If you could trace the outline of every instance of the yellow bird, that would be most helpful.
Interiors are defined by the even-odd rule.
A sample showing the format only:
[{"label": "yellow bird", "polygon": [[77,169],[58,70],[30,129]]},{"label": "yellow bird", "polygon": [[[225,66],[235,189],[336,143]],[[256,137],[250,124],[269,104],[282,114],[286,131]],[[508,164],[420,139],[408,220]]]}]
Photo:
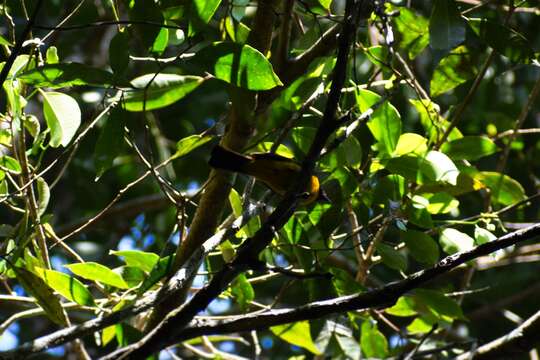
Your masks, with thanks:
[{"label": "yellow bird", "polygon": [[[225,148],[220,145],[216,145],[212,151],[209,163],[211,167],[249,175],[264,183],[274,192],[282,196],[286,193],[299,175],[301,171],[301,165],[295,160],[272,153],[255,153],[248,155],[243,155]],[[304,193],[301,204],[305,205],[317,201],[326,202],[330,201],[321,187],[318,177],[313,174]]]}]

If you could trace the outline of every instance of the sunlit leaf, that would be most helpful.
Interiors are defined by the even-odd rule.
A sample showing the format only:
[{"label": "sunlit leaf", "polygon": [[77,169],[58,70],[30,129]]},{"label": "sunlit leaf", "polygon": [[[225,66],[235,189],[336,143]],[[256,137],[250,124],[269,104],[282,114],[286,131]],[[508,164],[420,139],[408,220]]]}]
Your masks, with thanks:
[{"label": "sunlit leaf", "polygon": [[193,0],[193,4],[196,10],[196,14],[203,23],[208,23],[211,18],[217,9],[222,0]]},{"label": "sunlit leaf", "polygon": [[497,239],[497,237],[487,229],[477,226],[475,226],[475,228],[474,237],[477,245],[480,245]]},{"label": "sunlit leaf", "polygon": [[174,255],[170,255],[162,258],[157,263],[150,272],[148,276],[144,281],[140,287],[137,292],[139,295],[144,293],[153,286],[159,281],[170,273],[173,267],[174,261]]},{"label": "sunlit leaf", "polygon": [[156,253],[147,252],[136,250],[123,250],[119,251],[110,251],[110,254],[123,257],[125,263],[130,266],[139,268],[146,272],[150,272],[159,261],[159,257]]},{"label": "sunlit leaf", "polygon": [[388,342],[384,334],[380,331],[375,323],[369,320],[362,322],[361,331],[361,335],[360,342],[361,348],[364,354],[368,358],[386,358],[388,354]]},{"label": "sunlit leaf", "polygon": [[[401,132],[401,118],[399,113],[393,105],[386,101],[376,109],[371,116],[368,122],[368,127],[376,140],[381,144],[383,149],[390,155],[396,148]],[[356,93],[356,100],[361,112],[365,112],[381,101],[381,97],[373,92],[359,88]]]},{"label": "sunlit leaf", "polygon": [[77,63],[60,63],[56,64],[47,64],[21,73],[16,77],[25,83],[37,87],[45,87],[56,88],[74,86],[91,86],[106,87],[118,85],[114,79],[113,74],[104,70]]},{"label": "sunlit leaf", "polygon": [[472,249],[474,245],[474,240],[468,235],[455,229],[451,228],[445,228],[441,233],[439,239],[441,245],[443,249],[446,253],[451,254],[458,252],[466,251]]},{"label": "sunlit leaf", "polygon": [[159,73],[161,74],[147,74],[130,81],[136,90],[130,91],[123,95],[125,110],[132,111],[154,110],[168,106],[183,98],[194,90],[205,81],[203,78],[197,76],[170,74]]},{"label": "sunlit leaf", "polygon": [[80,305],[89,306],[94,306],[95,304],[94,300],[90,292],[83,283],[82,283],[77,279],[61,272],[35,267],[34,270],[47,284],[49,286],[67,299],[75,302]]},{"label": "sunlit leaf", "polygon": [[385,309],[385,312],[391,315],[401,317],[405,317],[417,315],[417,311],[415,309],[415,302],[413,297],[409,296],[401,296],[396,303],[392,307]]},{"label": "sunlit leaf", "polygon": [[83,278],[94,281],[98,281],[104,284],[110,285],[121,289],[125,289],[129,288],[128,284],[125,282],[121,276],[105,266],[98,263],[92,262],[88,262],[84,263],[77,263],[64,266],[75,274]]},{"label": "sunlit leaf", "polygon": [[69,95],[57,92],[41,92],[44,100],[43,105],[43,111],[48,126],[51,132],[50,145],[53,147],[57,147],[61,146],[66,147],[71,141],[80,126],[81,120],[81,112],[78,103]]},{"label": "sunlit leaf", "polygon": [[405,7],[399,7],[399,16],[393,18],[397,29],[401,35],[401,41],[399,45],[402,49],[406,50],[410,59],[414,59],[429,43],[429,30],[428,28],[429,24],[428,20],[412,11],[412,10]]},{"label": "sunlit leaf", "polygon": [[477,71],[471,58],[471,54],[467,48],[463,46],[459,46],[453,50],[441,60],[435,69],[430,84],[430,93],[432,97],[436,97],[451,90],[472,78],[476,75]]},{"label": "sunlit leaf", "polygon": [[196,56],[194,62],[205,67],[205,70],[212,74],[217,78],[233,85],[251,90],[268,90],[283,85],[278,77],[275,73],[271,64],[262,53],[248,45],[244,45],[226,42],[219,42],[210,45],[199,51]]},{"label": "sunlit leaf", "polygon": [[427,206],[427,210],[432,214],[444,214],[449,212],[455,209],[459,206],[459,201],[449,194],[445,192],[438,192],[434,194],[423,194],[424,197],[428,199],[429,203]]},{"label": "sunlit leaf", "polygon": [[491,190],[491,198],[493,202],[504,205],[511,205],[526,198],[524,187],[519,182],[507,175],[495,172],[482,171],[472,176],[486,186]]},{"label": "sunlit leaf", "polygon": [[413,133],[404,133],[399,137],[398,142],[396,148],[393,153],[394,156],[399,156],[408,154],[413,153],[421,156],[425,154],[428,150],[427,145],[427,139],[420,135]]},{"label": "sunlit leaf", "polygon": [[236,300],[240,306],[241,309],[246,310],[248,306],[255,296],[254,290],[252,286],[248,281],[244,274],[240,274],[234,281],[231,285],[231,291]]},{"label": "sunlit leaf", "polygon": [[310,323],[307,321],[296,322],[296,323],[274,326],[269,329],[273,332],[272,333],[288,343],[301,347],[307,350],[316,355],[321,355],[320,351],[313,342],[310,331]]},{"label": "sunlit leaf", "polygon": [[39,177],[36,182],[38,195],[38,213],[40,216],[44,214],[46,210],[49,203],[50,197],[50,189],[47,183],[43,178]]},{"label": "sunlit leaf", "polygon": [[173,159],[179,158],[184,156],[188,154],[192,151],[201,146],[212,140],[214,136],[208,135],[192,135],[182,139],[177,142],[176,147],[177,150],[172,156]]},{"label": "sunlit leaf", "polygon": [[18,161],[14,158],[8,155],[2,155],[4,156],[0,156],[0,169],[7,171],[14,174],[19,174],[21,171],[21,167]]},{"label": "sunlit leaf", "polygon": [[10,267],[15,272],[17,279],[21,284],[25,290],[33,296],[38,304],[45,312],[48,318],[55,323],[62,326],[66,326],[66,320],[67,316],[59,300],[52,290],[41,277],[21,267]]}]

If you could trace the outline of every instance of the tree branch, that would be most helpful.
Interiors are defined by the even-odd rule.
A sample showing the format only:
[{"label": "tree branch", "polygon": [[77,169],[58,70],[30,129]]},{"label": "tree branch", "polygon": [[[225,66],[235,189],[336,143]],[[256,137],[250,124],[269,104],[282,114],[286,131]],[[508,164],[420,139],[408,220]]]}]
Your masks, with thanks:
[{"label": "tree branch", "polygon": [[469,261],[496,251],[531,239],[540,235],[540,222],[528,228],[507,234],[491,242],[480,245],[473,249],[468,251],[451,255],[439,261],[435,266],[415,273],[400,281],[394,282],[377,289],[363,293],[315,302],[293,309],[281,309],[239,317],[235,319],[209,322],[194,321],[191,325],[178,333],[175,342],[183,341],[203,335],[220,334],[263,329],[273,326],[299,321],[317,319],[332,314],[362,309],[387,307],[393,305],[400,296]]},{"label": "tree branch", "polygon": [[516,358],[535,347],[540,345],[540,320],[540,311],[538,311],[519,326],[510,332],[474,350],[462,354],[454,359],[458,360],[479,359],[511,359]]}]

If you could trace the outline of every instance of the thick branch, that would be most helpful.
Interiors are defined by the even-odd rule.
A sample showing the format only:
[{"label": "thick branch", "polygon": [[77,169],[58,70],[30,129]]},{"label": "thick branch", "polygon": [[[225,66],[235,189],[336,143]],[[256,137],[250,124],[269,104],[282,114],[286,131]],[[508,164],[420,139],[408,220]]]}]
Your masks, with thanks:
[{"label": "thick branch", "polygon": [[400,296],[445,273],[471,260],[531,239],[540,235],[540,223],[525,229],[507,234],[491,242],[483,244],[469,251],[451,255],[443,259],[431,268],[413,274],[403,280],[389,284],[378,289],[355,295],[315,302],[293,309],[286,309],[272,310],[266,313],[241,316],[232,320],[214,321],[203,323],[195,321],[191,326],[178,333],[175,341],[178,342],[204,335],[217,334],[223,334],[262,329],[272,326],[305,320],[317,319],[331,314],[342,313],[347,311],[386,307],[394,304]]}]

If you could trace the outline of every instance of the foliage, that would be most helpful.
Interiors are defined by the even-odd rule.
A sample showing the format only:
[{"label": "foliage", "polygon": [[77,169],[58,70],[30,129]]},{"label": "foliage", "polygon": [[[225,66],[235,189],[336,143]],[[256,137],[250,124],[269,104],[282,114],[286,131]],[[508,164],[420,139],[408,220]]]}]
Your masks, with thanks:
[{"label": "foliage", "polygon": [[[534,1],[500,3],[441,0],[431,2],[327,0],[218,1],[150,1],[54,2],[8,0],[0,4],[1,83],[0,121],[0,265],[2,314],[1,332],[13,334],[12,347],[69,326],[128,309],[135,305],[163,297],[152,310],[95,329],[95,334],[73,347],[62,346],[50,356],[62,356],[69,351],[98,357],[135,343],[184,301],[190,304],[189,287],[199,289],[230,269],[235,276],[223,280],[198,317],[210,324],[250,318],[255,327],[180,339],[170,351],[184,357],[242,357],[297,358],[324,354],[336,359],[405,356],[431,350],[452,357],[512,329],[499,313],[509,309],[523,319],[538,311],[539,287],[529,289],[538,271],[538,244],[532,241],[485,255],[395,298],[381,299],[376,308],[339,308],[345,296],[361,294],[433,266],[446,256],[466,251],[536,222],[540,216],[538,188],[540,170],[539,97],[540,16]],[[212,170],[206,161],[217,142],[241,153],[272,152],[301,162],[310,156],[325,130],[333,128],[314,170],[331,202],[305,205],[295,202],[291,218],[274,218],[284,200],[247,176]],[[332,315],[310,313],[299,320],[256,322],[276,309],[303,309],[320,301],[336,304]],[[246,265],[235,262],[251,239],[270,235],[272,241]],[[186,289],[166,299],[167,281],[187,275]],[[210,248],[197,251],[208,238],[224,237]],[[353,21],[351,41],[347,40],[347,21]],[[345,77],[344,86],[339,85],[340,69]],[[338,57],[348,49],[344,64]],[[330,107],[338,99],[337,111]]]}]

